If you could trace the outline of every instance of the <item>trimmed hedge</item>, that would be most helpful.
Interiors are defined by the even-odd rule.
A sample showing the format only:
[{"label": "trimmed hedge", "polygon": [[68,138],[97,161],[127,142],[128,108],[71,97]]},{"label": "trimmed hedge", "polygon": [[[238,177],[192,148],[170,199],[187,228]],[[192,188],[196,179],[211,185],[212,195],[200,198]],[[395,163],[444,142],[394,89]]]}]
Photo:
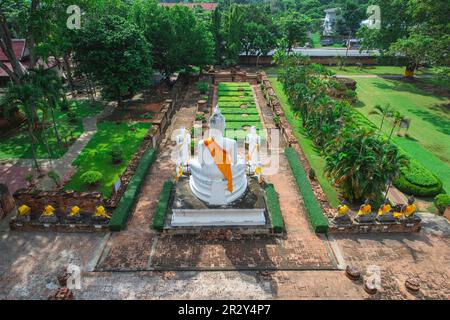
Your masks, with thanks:
[{"label": "trimmed hedge", "polygon": [[164,223],[170,198],[171,192],[173,187],[173,183],[170,179],[164,183],[162,190],[160,194],[158,203],[155,214],[153,218],[153,228],[157,230],[162,231],[164,226]]},{"label": "trimmed hedge", "polygon": [[138,194],[143,180],[149,169],[154,162],[156,158],[156,150],[150,149],[145,152],[140,161],[131,180],[128,185],[117,207],[114,211],[111,219],[109,223],[109,229],[112,231],[119,231],[124,229],[129,216],[135,203],[136,198]]},{"label": "trimmed hedge", "polygon": [[442,183],[440,179],[431,173],[431,172],[416,161],[411,158],[409,162],[409,167],[401,167],[401,173],[398,178],[394,182],[394,186],[403,192],[410,195],[427,197],[431,196],[435,196],[442,191]]},{"label": "trimmed hedge", "polygon": [[266,184],[264,188],[265,188],[267,199],[267,203],[269,214],[270,215],[273,228],[274,233],[283,233],[285,229],[285,226],[281,211],[278,195],[273,185],[274,184]]},{"label": "trimmed hedge", "polygon": [[326,233],[328,230],[328,219],[325,217],[321,207],[316,198],[307,175],[299,159],[299,156],[296,151],[292,148],[285,148],[285,154],[287,158],[299,190],[302,195],[307,214],[308,214],[309,220],[314,231],[318,233]]},{"label": "trimmed hedge", "polygon": [[446,194],[440,194],[435,197],[434,202],[440,214],[442,214],[445,212],[446,208],[450,206],[450,195]]}]

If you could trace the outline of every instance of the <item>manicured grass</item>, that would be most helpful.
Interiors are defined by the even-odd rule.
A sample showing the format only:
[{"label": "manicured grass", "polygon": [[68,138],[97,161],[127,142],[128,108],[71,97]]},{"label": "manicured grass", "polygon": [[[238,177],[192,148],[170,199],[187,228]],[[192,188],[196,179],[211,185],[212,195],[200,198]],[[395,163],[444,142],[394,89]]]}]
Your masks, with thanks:
[{"label": "manicured grass", "polygon": [[299,156],[296,151],[292,148],[286,148],[285,154],[290,166],[298,188],[301,195],[303,199],[305,208],[311,225],[314,231],[318,233],[326,233],[328,229],[328,220],[325,216],[322,209],[317,200],[314,193],[306,173],[299,159]]},{"label": "manicured grass", "polygon": [[[137,150],[151,125],[148,123],[138,123],[130,124],[121,122],[119,123],[105,121],[97,124],[98,130],[91,140],[78,157],[73,164],[79,168],[65,187],[66,190],[87,191],[85,190],[101,192],[105,198],[110,198],[113,186],[119,177],[125,170],[129,161]],[[103,174],[103,178],[99,186],[91,189],[81,182],[80,178],[83,173],[92,170],[99,171]],[[118,165],[113,164],[109,152],[114,144],[120,145],[123,150],[124,160]]]},{"label": "manicured grass", "polygon": [[[326,67],[337,74],[342,75],[399,75],[403,76],[405,71],[405,66],[365,66],[361,69],[356,66],[346,66],[341,69],[337,66],[330,66]],[[433,69],[423,68],[416,71],[416,75],[432,75],[435,73]]]},{"label": "manicured grass", "polygon": [[[93,116],[101,111],[100,106],[92,106],[90,102],[86,101],[82,101],[72,105],[69,109],[76,114],[76,123],[72,123],[68,121],[67,112],[63,112],[59,110],[55,110],[55,118],[59,134],[63,142],[72,138],[76,139],[84,132],[83,123],[83,118]],[[25,125],[24,127],[15,134],[11,136],[5,137],[0,140],[0,159],[13,158],[32,159],[32,151],[30,139]],[[47,136],[49,147],[51,154],[50,158],[55,159],[62,157],[68,149],[59,146],[52,125],[41,132],[34,133],[40,137]],[[49,157],[45,143],[41,142],[37,146],[36,154],[38,159],[45,159]],[[51,115],[49,114],[49,123],[51,120]],[[42,112],[38,114],[42,117]]]},{"label": "manicured grass", "polygon": [[278,195],[273,185],[274,184],[265,184],[265,191],[266,191],[268,211],[271,218],[274,233],[283,233],[285,229],[285,226],[281,211]]},{"label": "manicured grass", "polygon": [[[254,126],[258,129],[263,129],[262,123],[257,110],[251,88],[249,84],[245,82],[239,83],[223,83],[219,83],[218,99],[218,103],[227,122],[227,129],[226,136],[230,138],[241,138],[242,134],[233,132],[233,129],[243,129],[246,127]],[[246,108],[241,108],[240,106],[245,104],[249,107]],[[239,87],[246,91],[236,91]]]},{"label": "manicured grass", "polygon": [[275,78],[269,78],[279,99],[286,117],[294,131],[294,134],[311,166],[314,170],[318,180],[326,196],[328,201],[332,207],[336,207],[339,205],[338,194],[336,190],[332,187],[327,178],[324,170],[326,162],[324,158],[319,153],[314,146],[312,140],[307,135],[302,126],[302,121],[300,116],[297,117],[294,113],[283,90],[282,84]]},{"label": "manicured grass", "polygon": [[109,227],[111,231],[119,231],[124,229],[126,225],[129,216],[136,201],[142,182],[144,179],[151,166],[154,162],[156,158],[156,151],[152,149],[148,149],[143,155],[136,169],[134,174],[117,206],[109,223]]},{"label": "manicured grass", "polygon": [[[395,132],[392,140],[412,158],[418,161],[442,180],[445,190],[450,193],[450,115],[444,104],[448,104],[450,100],[446,98],[434,96],[418,88],[412,84],[391,79],[373,78],[354,78],[357,82],[357,92],[360,101],[357,105],[357,109],[379,128],[381,121],[381,116],[373,113],[373,109],[376,104],[384,105],[390,103],[393,108],[411,120],[411,124],[407,137],[398,137]],[[392,127],[390,120],[385,120],[382,131],[388,135]]]},{"label": "manicured grass", "polygon": [[152,221],[153,227],[154,229],[162,231],[164,227],[164,223],[166,216],[170,198],[173,186],[173,181],[169,180],[164,183],[159,199],[155,214],[153,218],[153,223]]}]

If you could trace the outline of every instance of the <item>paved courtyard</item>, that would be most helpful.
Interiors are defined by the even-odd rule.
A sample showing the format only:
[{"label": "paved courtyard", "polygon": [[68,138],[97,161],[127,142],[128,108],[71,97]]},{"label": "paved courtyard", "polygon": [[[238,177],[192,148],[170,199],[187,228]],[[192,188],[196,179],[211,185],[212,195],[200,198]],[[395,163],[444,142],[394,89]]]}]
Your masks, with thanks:
[{"label": "paved courtyard", "polygon": [[[176,114],[155,164],[145,179],[139,198],[126,230],[119,233],[85,234],[23,233],[10,231],[8,227],[10,216],[0,223],[0,299],[45,299],[57,289],[57,275],[70,264],[78,265],[82,271],[82,289],[74,291],[76,299],[446,299],[450,298],[450,225],[446,219],[424,214],[424,229],[418,234],[338,235],[329,237],[316,235],[310,228],[304,210],[302,201],[281,148],[274,151],[280,154],[280,169],[278,174],[267,178],[275,187],[279,195],[287,232],[284,237],[253,236],[230,232],[211,232],[200,235],[180,236],[162,234],[151,229],[151,222],[163,183],[174,175],[174,169],[169,159],[173,147],[170,137],[171,130],[183,125],[189,127],[194,119],[196,111],[195,101],[186,96],[185,103]],[[344,268],[348,264],[357,266],[364,274],[369,266],[380,266],[382,289],[373,297],[366,293],[361,282],[353,282],[345,276]],[[412,275],[421,279],[421,291],[414,295],[406,290],[403,282]],[[266,125],[270,125],[271,113],[261,106]]]}]

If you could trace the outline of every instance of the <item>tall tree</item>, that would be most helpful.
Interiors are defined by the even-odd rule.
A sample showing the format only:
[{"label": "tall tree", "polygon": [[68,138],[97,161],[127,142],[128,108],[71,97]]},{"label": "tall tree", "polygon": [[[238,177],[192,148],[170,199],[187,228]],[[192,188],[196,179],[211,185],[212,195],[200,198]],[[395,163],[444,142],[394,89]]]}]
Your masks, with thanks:
[{"label": "tall tree", "polygon": [[93,20],[86,22],[80,33],[75,49],[75,57],[78,71],[88,75],[102,86],[103,94],[112,97],[117,100],[119,106],[123,106],[123,96],[127,94],[135,92],[144,86],[150,84],[152,79],[152,75],[151,48],[142,33],[136,25],[119,16],[104,16],[97,20]]}]

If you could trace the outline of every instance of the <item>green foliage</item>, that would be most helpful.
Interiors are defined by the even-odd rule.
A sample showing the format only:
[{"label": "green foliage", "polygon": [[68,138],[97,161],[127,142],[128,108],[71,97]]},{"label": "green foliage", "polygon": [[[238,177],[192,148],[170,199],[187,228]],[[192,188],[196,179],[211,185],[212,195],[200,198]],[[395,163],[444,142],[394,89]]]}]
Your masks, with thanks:
[{"label": "green foliage", "polygon": [[420,186],[413,184],[406,179],[404,175],[401,174],[394,182],[394,186],[406,194],[411,195],[426,197],[431,197],[436,195],[442,192],[442,185],[439,180],[439,183],[433,186],[426,187]]},{"label": "green foliage", "polygon": [[273,185],[274,184],[266,184],[264,188],[266,193],[267,199],[268,210],[271,218],[274,233],[283,233],[285,230],[285,226],[281,211],[278,195]]},{"label": "green foliage", "polygon": [[[86,171],[93,170],[102,172],[103,176],[102,184],[94,189],[101,192],[104,198],[109,198],[112,192],[113,187],[119,177],[125,170],[129,162],[139,147],[152,124],[144,122],[130,124],[123,122],[118,123],[114,122],[104,121],[97,124],[97,131],[78,157],[72,164],[77,167],[77,171],[65,186],[65,190],[86,191],[86,187],[80,180],[81,174]],[[124,153],[124,160],[119,164],[113,164],[110,156],[111,146],[115,144],[120,145]]]},{"label": "green foliage", "polygon": [[207,82],[198,82],[197,84],[197,88],[200,92],[202,94],[206,94],[208,92],[209,86]]},{"label": "green foliage", "polygon": [[124,159],[124,152],[122,147],[118,144],[113,144],[110,150],[110,154],[112,159],[112,163],[115,164],[121,163]]},{"label": "green foliage", "polygon": [[103,94],[107,97],[112,97],[117,100],[121,107],[123,95],[134,92],[151,83],[152,77],[152,64],[150,46],[144,37],[141,30],[133,23],[119,16],[111,15],[107,15],[97,19],[88,20],[80,31],[79,36],[75,49],[75,59],[78,71],[86,74],[101,85]]},{"label": "green foliage", "polygon": [[405,193],[410,195],[421,196],[434,196],[442,191],[442,183],[440,179],[434,175],[428,170],[415,160],[409,160],[409,167],[403,167],[400,169],[401,175],[394,181],[394,185],[401,191]]},{"label": "green foliage", "polygon": [[198,121],[202,121],[206,120],[205,115],[203,114],[197,114],[195,120]]},{"label": "green foliage", "polygon": [[157,230],[162,231],[164,227],[164,223],[166,216],[170,198],[173,186],[173,181],[169,180],[164,183],[162,190],[160,194],[158,203],[153,220],[153,229]]},{"label": "green foliage", "polygon": [[300,161],[299,160],[299,156],[295,150],[291,148],[286,148],[285,153],[292,171],[294,177],[297,185],[301,194],[303,198],[305,207],[309,220],[314,231],[320,233],[326,233],[328,229],[328,221],[323,212],[316,198],[309,181],[306,173]]},{"label": "green foliage", "polygon": [[446,208],[450,206],[450,195],[446,194],[439,194],[434,198],[434,202],[440,214],[442,214],[445,212]]},{"label": "green foliage", "polygon": [[91,171],[87,171],[83,173],[80,177],[81,182],[88,185],[95,185],[101,181],[103,177],[103,175],[101,172],[92,170]]},{"label": "green foliage", "polygon": [[129,216],[131,213],[140,189],[142,182],[147,174],[151,166],[154,162],[156,158],[156,151],[152,149],[148,149],[143,155],[136,169],[134,174],[116,208],[113,213],[112,217],[109,223],[109,229],[112,231],[119,231],[124,229]]}]

